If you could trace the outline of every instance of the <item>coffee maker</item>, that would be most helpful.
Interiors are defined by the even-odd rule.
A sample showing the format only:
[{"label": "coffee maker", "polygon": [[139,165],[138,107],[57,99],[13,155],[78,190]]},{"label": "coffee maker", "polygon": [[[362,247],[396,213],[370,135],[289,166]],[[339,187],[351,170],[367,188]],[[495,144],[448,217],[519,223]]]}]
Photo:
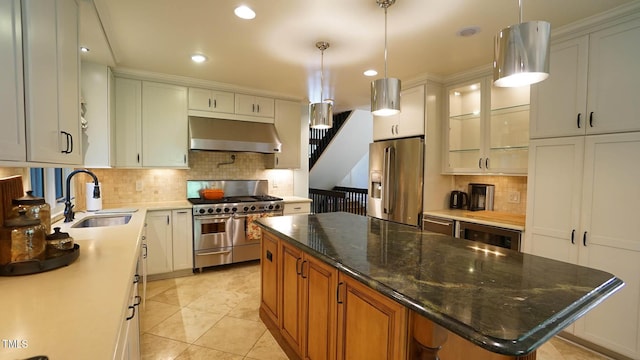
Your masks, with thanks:
[{"label": "coffee maker", "polygon": [[494,210],[494,198],[495,186],[491,184],[469,183],[469,210],[473,211],[486,210]]}]

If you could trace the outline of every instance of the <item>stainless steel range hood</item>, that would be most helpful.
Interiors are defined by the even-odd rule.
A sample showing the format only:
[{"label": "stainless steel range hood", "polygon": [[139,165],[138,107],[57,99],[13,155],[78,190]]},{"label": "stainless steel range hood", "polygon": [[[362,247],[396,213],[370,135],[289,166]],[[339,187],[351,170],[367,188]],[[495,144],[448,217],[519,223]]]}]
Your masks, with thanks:
[{"label": "stainless steel range hood", "polygon": [[281,142],[279,138],[274,125],[269,123],[262,123],[190,116],[189,119],[189,141],[191,150],[230,151],[268,153],[279,153],[281,150]]}]

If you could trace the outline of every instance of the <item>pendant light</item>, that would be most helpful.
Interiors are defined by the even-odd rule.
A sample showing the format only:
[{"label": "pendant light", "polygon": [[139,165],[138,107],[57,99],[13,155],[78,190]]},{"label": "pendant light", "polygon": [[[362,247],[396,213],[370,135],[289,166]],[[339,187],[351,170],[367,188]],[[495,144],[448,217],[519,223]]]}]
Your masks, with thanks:
[{"label": "pendant light", "polygon": [[495,36],[493,72],[494,85],[500,87],[516,87],[540,82],[549,76],[549,55],[550,33],[550,23],[543,21],[533,21],[522,23],[522,0],[518,0],[519,8],[519,23],[503,29]]},{"label": "pendant light", "polygon": [[327,42],[320,41],[316,43],[316,47],[321,51],[321,63],[320,102],[311,103],[309,108],[310,124],[310,128],[321,129],[327,129],[333,127],[333,108],[332,103],[324,100],[323,97],[323,61],[324,51],[331,45]]},{"label": "pendant light", "polygon": [[375,80],[371,84],[371,111],[373,115],[380,116],[388,116],[398,114],[400,111],[400,95],[401,81],[396,78],[387,78],[387,11],[388,7],[394,4],[396,0],[376,0],[378,6],[384,9],[385,15],[385,34],[384,57],[384,78]]}]

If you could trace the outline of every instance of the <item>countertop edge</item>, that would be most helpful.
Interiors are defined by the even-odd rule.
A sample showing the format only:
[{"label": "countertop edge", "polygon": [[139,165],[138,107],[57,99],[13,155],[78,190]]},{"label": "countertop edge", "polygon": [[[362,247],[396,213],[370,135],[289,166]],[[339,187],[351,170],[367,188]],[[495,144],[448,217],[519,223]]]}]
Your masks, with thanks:
[{"label": "countertop edge", "polygon": [[[472,328],[452,318],[436,313],[430,312],[428,308],[418,304],[408,297],[379,281],[364,275],[342,263],[340,259],[334,259],[313,249],[301,243],[295,239],[264,224],[257,220],[256,224],[267,231],[273,233],[293,246],[319,259],[352,277],[365,285],[394,300],[439,325],[480,347],[495,353],[511,356],[521,356],[529,354],[587,312],[624,286],[624,282],[618,278],[614,276],[606,283],[595,289],[581,299],[571,307],[549,319],[519,341],[512,339],[499,339],[489,336],[480,334]],[[515,340],[521,345],[514,351],[509,351],[509,347],[513,348]],[[577,312],[576,307],[582,306]],[[306,215],[292,215],[296,216],[308,216]],[[540,333],[544,330],[544,334]]]}]

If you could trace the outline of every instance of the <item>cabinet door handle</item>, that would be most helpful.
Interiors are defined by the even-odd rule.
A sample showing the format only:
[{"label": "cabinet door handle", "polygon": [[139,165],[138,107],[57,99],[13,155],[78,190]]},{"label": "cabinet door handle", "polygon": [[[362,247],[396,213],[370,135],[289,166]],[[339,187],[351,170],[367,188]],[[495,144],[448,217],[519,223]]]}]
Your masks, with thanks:
[{"label": "cabinet door handle", "polygon": [[489,169],[489,158],[486,158],[485,161],[485,169]]},{"label": "cabinet door handle", "polygon": [[585,246],[586,248],[587,244],[587,232],[585,231],[583,235],[583,246]]},{"label": "cabinet door handle", "polygon": [[479,169],[482,169],[482,158],[480,158],[478,162],[478,165]]},{"label": "cabinet door handle", "polygon": [[135,308],[132,304],[131,306],[127,307],[132,310],[132,311],[131,315],[126,318],[127,322],[128,321],[134,318],[135,314]]},{"label": "cabinet door handle", "polygon": [[68,154],[70,154],[72,151],[73,147],[71,134],[65,131],[60,131],[61,134],[65,135],[66,145],[65,150],[62,150],[61,153]]},{"label": "cabinet door handle", "polygon": [[137,154],[137,163],[140,163],[140,154]]},{"label": "cabinet door handle", "polygon": [[135,297],[135,301],[133,305],[134,306],[139,306],[141,302],[142,299],[141,296],[137,295]]},{"label": "cabinet door handle", "polygon": [[252,112],[255,112],[255,104],[252,104]]},{"label": "cabinet door handle", "polygon": [[340,298],[340,289],[341,285],[344,285],[344,282],[339,282],[337,286],[336,293],[336,299],[338,304],[342,304],[344,303]]},{"label": "cabinet door handle", "polygon": [[589,126],[593,128],[593,116],[594,112],[590,112],[589,121]]},{"label": "cabinet door handle", "polygon": [[167,225],[170,225],[170,218],[167,214]]},{"label": "cabinet door handle", "polygon": [[213,101],[213,108],[217,108],[217,101],[215,98]]},{"label": "cabinet door handle", "polygon": [[258,114],[260,111],[260,105],[258,104],[256,105],[257,109]]},{"label": "cabinet door handle", "polygon": [[392,125],[391,128],[392,135],[395,134],[394,129],[394,125]]},{"label": "cabinet door handle", "polygon": [[[143,259],[147,259],[148,253],[148,251],[147,244],[143,244],[142,246],[144,250],[143,257]],[[143,238],[144,240],[144,237]]]},{"label": "cabinet door handle", "polygon": [[307,263],[308,265],[308,261],[306,260],[304,260],[301,265],[300,270],[301,268],[300,274],[304,280],[305,279],[309,276],[305,276],[304,271],[304,264]]},{"label": "cabinet door handle", "polygon": [[210,98],[208,100],[208,107],[211,108],[212,104],[212,102]]},{"label": "cabinet door handle", "polygon": [[575,244],[575,229],[573,229],[571,233],[571,243],[574,244]]},{"label": "cabinet door handle", "polygon": [[301,275],[301,269],[299,272],[298,268],[299,270],[299,264],[302,259],[303,258],[297,258],[296,261],[296,273],[297,275]]},{"label": "cabinet door handle", "polygon": [[580,128],[581,128],[581,113],[578,113],[577,118],[577,127]]},{"label": "cabinet door handle", "polygon": [[185,163],[187,163],[186,155],[187,154],[183,155],[183,163],[187,164]]},{"label": "cabinet door handle", "polygon": [[140,275],[136,274],[135,273],[133,282],[134,284],[139,283],[140,279]]}]

